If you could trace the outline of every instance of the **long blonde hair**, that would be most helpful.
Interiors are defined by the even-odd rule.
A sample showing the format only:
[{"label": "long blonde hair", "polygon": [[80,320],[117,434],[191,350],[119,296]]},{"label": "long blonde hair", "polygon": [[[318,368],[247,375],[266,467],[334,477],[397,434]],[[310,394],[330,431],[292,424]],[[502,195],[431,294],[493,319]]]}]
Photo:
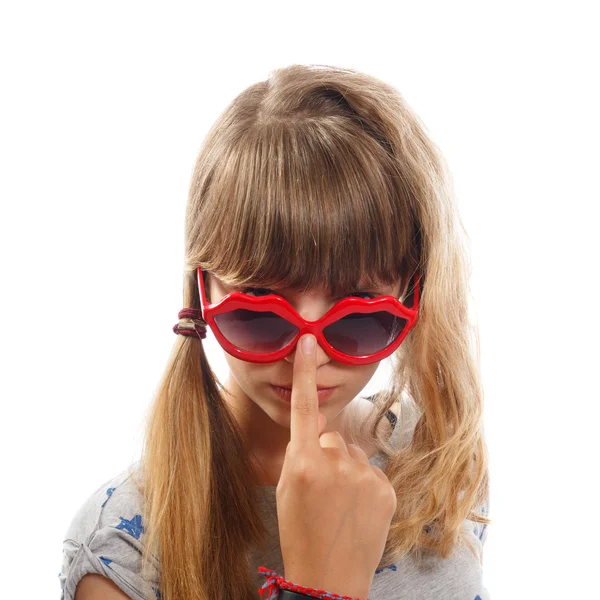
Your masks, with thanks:
[{"label": "long blonde hair", "polygon": [[[230,285],[287,286],[305,291],[324,285],[336,296],[356,288],[364,275],[368,285],[406,283],[416,271],[420,276],[419,320],[393,357],[393,375],[389,389],[377,398],[369,427],[371,437],[388,460],[385,472],[399,496],[380,567],[391,565],[407,553],[427,549],[445,558],[464,537],[464,519],[490,523],[477,509],[488,498],[488,467],[482,420],[483,394],[479,370],[479,340],[477,326],[470,322],[468,308],[470,267],[464,229],[459,218],[444,160],[417,117],[393,86],[355,70],[319,65],[294,65],[272,71],[269,77],[241,92],[218,118],[203,142],[192,176],[185,223],[185,260],[183,306],[200,308],[196,269],[200,265]],[[235,421],[223,400],[223,387],[209,365],[201,340],[178,335],[148,417],[140,474],[145,506],[144,573],[153,555],[160,559],[160,589],[162,600],[249,600],[257,597],[254,575],[249,568],[249,547],[265,545],[267,533],[253,495],[257,479]],[[380,419],[402,396],[399,424],[411,404],[421,413],[408,446],[394,449],[376,430]]]}]

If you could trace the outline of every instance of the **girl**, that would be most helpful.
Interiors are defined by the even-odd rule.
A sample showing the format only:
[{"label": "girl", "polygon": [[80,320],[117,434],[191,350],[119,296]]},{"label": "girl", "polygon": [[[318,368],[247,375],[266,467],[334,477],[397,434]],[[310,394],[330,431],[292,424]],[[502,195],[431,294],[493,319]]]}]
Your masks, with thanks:
[{"label": "girl", "polygon": [[[279,69],[235,98],[207,134],[193,174],[186,215],[184,295],[175,345],[149,415],[142,460],[101,486],[78,511],[65,537],[61,583],[64,600],[88,600],[95,597],[174,600],[327,597],[472,600],[489,598],[482,584],[482,549],[489,521],[487,452],[483,434],[478,332],[468,316],[470,266],[463,231],[443,158],[399,93],[390,85],[352,69],[295,65]],[[202,341],[210,329],[223,349],[231,374],[223,384],[212,372]],[[369,399],[358,395],[388,355],[394,367],[389,389]],[[303,339],[316,341],[312,353],[302,351]]]}]

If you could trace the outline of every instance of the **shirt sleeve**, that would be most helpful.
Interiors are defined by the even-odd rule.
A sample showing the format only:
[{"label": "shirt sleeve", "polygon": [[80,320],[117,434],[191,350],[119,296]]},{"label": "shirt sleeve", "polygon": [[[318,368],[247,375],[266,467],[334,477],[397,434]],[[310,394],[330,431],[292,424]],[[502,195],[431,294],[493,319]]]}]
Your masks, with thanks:
[{"label": "shirt sleeve", "polygon": [[84,575],[91,573],[99,574],[111,580],[126,594],[134,600],[145,600],[149,597],[155,597],[160,600],[160,593],[158,589],[158,562],[154,556],[150,581],[145,581],[141,575],[142,556],[144,532],[144,522],[141,510],[142,498],[129,473],[126,472],[101,485],[83,504],[76,513],[64,537],[62,567],[59,577],[61,588],[61,600],[74,600],[77,585]]},{"label": "shirt sleeve", "polygon": [[[481,578],[483,576],[483,549],[488,533],[488,528],[487,524],[474,521],[467,519],[465,525],[472,535],[471,539],[474,543],[475,548],[478,554]],[[481,580],[480,589],[474,600],[490,600],[490,594],[486,587],[484,587],[483,580]],[[486,498],[485,502],[475,511],[486,517],[489,515],[489,498]]]},{"label": "shirt sleeve", "polygon": [[[481,523],[473,521],[468,521],[472,528],[473,533],[478,540],[481,554],[480,557],[481,563],[483,560],[483,547],[487,539],[488,531],[488,525],[484,523]],[[489,514],[489,498],[487,498],[485,502],[480,506],[478,510],[479,514],[487,517]]]}]

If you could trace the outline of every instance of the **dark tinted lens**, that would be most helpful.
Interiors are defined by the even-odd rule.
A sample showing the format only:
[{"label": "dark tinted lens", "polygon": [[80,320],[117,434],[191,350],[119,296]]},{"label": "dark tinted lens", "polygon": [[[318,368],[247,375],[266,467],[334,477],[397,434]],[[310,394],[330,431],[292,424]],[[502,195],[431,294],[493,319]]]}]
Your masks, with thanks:
[{"label": "dark tinted lens", "polygon": [[291,323],[271,312],[262,312],[243,309],[239,309],[215,316],[214,320],[222,335],[232,344],[241,350],[259,354],[270,354],[282,349],[296,336],[299,330]]},{"label": "dark tinted lens", "polygon": [[323,333],[330,344],[339,351],[350,356],[362,356],[371,355],[384,349],[395,341],[407,325],[407,320],[396,316],[386,311],[371,313],[353,313],[336,321],[324,329]]}]

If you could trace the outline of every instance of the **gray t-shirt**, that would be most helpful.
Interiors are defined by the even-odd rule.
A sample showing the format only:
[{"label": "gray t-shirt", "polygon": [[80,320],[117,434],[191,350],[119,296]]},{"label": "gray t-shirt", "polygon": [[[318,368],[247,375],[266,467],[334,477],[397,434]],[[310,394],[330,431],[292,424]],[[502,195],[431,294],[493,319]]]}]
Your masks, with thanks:
[{"label": "gray t-shirt", "polygon": [[[62,570],[59,575],[62,600],[74,600],[76,586],[85,574],[96,573],[111,579],[119,588],[134,600],[146,600],[143,590],[148,589],[141,577],[141,560],[144,537],[143,500],[134,482],[139,461],[99,487],[83,504],[76,513],[64,537]],[[392,565],[376,571],[368,600],[489,600],[490,596],[482,582],[482,552],[487,533],[486,525],[466,520],[464,526],[479,554],[479,559],[474,556],[466,545],[460,545],[448,559],[442,559],[434,555],[416,556],[411,553]],[[276,503],[276,486],[257,486],[256,491],[261,513],[270,534],[270,542],[266,550],[250,553],[257,590],[265,584],[266,578],[258,572],[258,567],[263,566],[280,574],[284,573],[282,556],[280,550]],[[417,415],[409,416],[403,429],[397,424],[393,413],[387,413],[394,428],[390,440],[394,447],[403,446],[409,442]],[[158,586],[159,561],[155,559],[150,587],[157,599],[161,598]],[[385,469],[386,459],[379,453],[369,459],[369,463]],[[488,503],[480,508],[481,514],[488,515]]]}]

